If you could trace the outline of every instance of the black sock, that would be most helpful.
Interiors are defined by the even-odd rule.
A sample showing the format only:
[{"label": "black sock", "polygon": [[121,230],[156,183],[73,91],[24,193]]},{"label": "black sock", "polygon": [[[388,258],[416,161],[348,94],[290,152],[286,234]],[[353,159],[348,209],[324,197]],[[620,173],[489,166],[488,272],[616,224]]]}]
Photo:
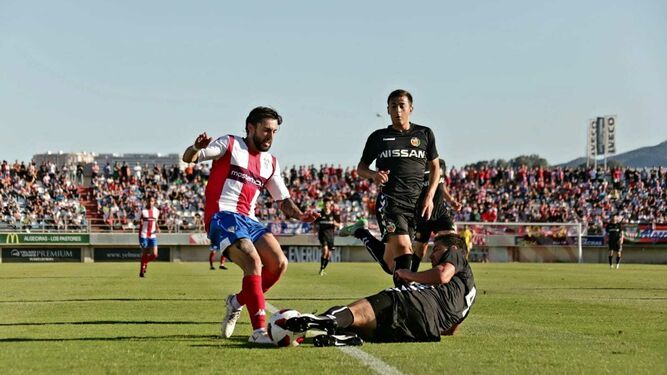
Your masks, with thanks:
[{"label": "black sock", "polygon": [[394,258],[395,265],[394,270],[394,275],[393,279],[395,287],[399,287],[408,283],[398,278],[395,275],[395,271],[401,269],[411,270],[412,266],[412,254],[404,254]]},{"label": "black sock", "polygon": [[417,254],[412,254],[412,258],[411,271],[414,272],[418,272],[418,271],[422,258],[416,255]]},{"label": "black sock", "polygon": [[621,258],[621,257],[622,256],[617,256],[616,261],[617,266],[620,262]]},{"label": "black sock", "polygon": [[612,264],[613,256],[611,255],[610,254],[608,258],[609,260],[609,265],[611,266]]},{"label": "black sock", "polygon": [[328,258],[324,258],[323,270],[324,269],[327,267],[330,260]]},{"label": "black sock", "polygon": [[329,316],[336,320],[337,328],[344,329],[352,325],[354,321],[354,317],[350,309],[346,306],[334,306],[327,310],[323,315]]},{"label": "black sock", "polygon": [[322,257],[321,258],[320,271],[324,270],[324,269],[326,266],[326,258]]},{"label": "black sock", "polygon": [[366,248],[372,257],[374,259],[379,263],[381,267],[387,274],[392,275],[393,273],[383,259],[385,250],[385,244],[381,241],[376,238],[371,234],[369,230],[361,228],[354,231],[354,236],[359,239],[363,242]]}]

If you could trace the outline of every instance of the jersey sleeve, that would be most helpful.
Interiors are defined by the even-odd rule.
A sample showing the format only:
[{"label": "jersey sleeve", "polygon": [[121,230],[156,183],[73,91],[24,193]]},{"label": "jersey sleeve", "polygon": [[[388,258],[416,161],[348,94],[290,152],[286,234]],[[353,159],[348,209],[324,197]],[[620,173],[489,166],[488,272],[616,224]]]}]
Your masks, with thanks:
[{"label": "jersey sleeve", "polygon": [[427,160],[431,161],[432,160],[436,159],[440,156],[439,155],[437,150],[435,137],[433,131],[429,128],[427,128],[427,135],[428,141],[426,153],[427,153]]},{"label": "jersey sleeve", "polygon": [[286,199],[290,197],[289,191],[286,186],[279,167],[278,161],[276,159],[275,163],[274,172],[270,179],[267,182],[265,186],[274,200],[277,201]]},{"label": "jersey sleeve", "polygon": [[226,151],[229,145],[229,134],[218,138],[209,144],[206,148],[202,149],[197,153],[198,161],[202,161],[215,160],[221,157]]},{"label": "jersey sleeve", "polygon": [[455,268],[455,273],[459,272],[464,268],[463,255],[461,251],[454,251],[450,250],[445,253],[440,260],[439,264],[451,263]]},{"label": "jersey sleeve", "polygon": [[376,137],[377,132],[373,132],[368,138],[365,145],[362,155],[361,162],[365,163],[368,167],[375,160],[378,154],[378,148],[377,135]]}]

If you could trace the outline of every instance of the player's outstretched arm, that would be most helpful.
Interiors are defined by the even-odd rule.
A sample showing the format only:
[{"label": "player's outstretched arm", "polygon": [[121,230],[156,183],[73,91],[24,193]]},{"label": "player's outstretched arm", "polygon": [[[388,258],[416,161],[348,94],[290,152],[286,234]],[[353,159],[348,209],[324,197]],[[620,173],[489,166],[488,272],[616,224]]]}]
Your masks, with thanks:
[{"label": "player's outstretched arm", "polygon": [[206,132],[204,132],[197,137],[192,145],[185,150],[183,155],[182,160],[187,163],[192,163],[197,161],[197,154],[199,150],[206,147],[211,143],[212,137],[208,136]]},{"label": "player's outstretched arm", "polygon": [[404,269],[395,270],[395,276],[405,281],[431,285],[447,284],[455,274],[455,267],[450,263],[443,263],[435,266],[431,269],[419,272],[414,272]]},{"label": "player's outstretched arm", "polygon": [[279,206],[281,210],[287,218],[296,219],[305,222],[312,222],[320,216],[318,213],[309,211],[303,213],[296,204],[290,197],[279,202]]}]

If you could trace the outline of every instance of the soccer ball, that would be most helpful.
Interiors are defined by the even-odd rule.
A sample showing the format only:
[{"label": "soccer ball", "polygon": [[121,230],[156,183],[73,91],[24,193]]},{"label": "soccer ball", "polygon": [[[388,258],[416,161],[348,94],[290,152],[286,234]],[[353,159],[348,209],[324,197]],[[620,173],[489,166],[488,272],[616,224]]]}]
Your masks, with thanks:
[{"label": "soccer ball", "polygon": [[298,311],[291,309],[283,309],[273,314],[270,318],[267,327],[267,331],[274,344],[280,347],[293,347],[298,345],[303,342],[306,333],[297,333],[290,331],[285,328],[285,321],[288,319],[302,315]]}]

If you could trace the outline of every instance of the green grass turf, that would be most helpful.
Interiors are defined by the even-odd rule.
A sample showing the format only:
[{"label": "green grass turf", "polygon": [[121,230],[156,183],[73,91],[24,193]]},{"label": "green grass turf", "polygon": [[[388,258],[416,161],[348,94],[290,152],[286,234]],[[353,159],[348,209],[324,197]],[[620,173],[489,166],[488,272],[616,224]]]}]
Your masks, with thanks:
[{"label": "green grass turf", "polygon": [[[204,373],[246,374],[265,373],[314,374],[338,373],[353,374],[371,372],[360,361],[335,348],[316,348],[307,342],[299,347],[286,349],[250,347],[246,342],[251,330],[245,311],[233,337],[227,340],[218,338],[225,296],[240,288],[241,271],[231,263],[229,271],[210,271],[205,263],[152,263],[145,279],[137,278],[138,264],[0,264],[0,367],[3,373]],[[467,373],[667,373],[667,266],[623,264],[620,270],[609,270],[606,265],[550,264],[473,264],[478,290],[477,300],[458,335],[444,338],[440,343],[387,344],[365,344],[361,349],[406,374]],[[330,264],[324,277],[317,276],[318,264],[291,264],[287,274],[267,296],[268,302],[279,308],[289,307],[304,312],[321,312],[333,305],[340,305],[374,293],[389,285],[391,279],[371,263]]]}]

